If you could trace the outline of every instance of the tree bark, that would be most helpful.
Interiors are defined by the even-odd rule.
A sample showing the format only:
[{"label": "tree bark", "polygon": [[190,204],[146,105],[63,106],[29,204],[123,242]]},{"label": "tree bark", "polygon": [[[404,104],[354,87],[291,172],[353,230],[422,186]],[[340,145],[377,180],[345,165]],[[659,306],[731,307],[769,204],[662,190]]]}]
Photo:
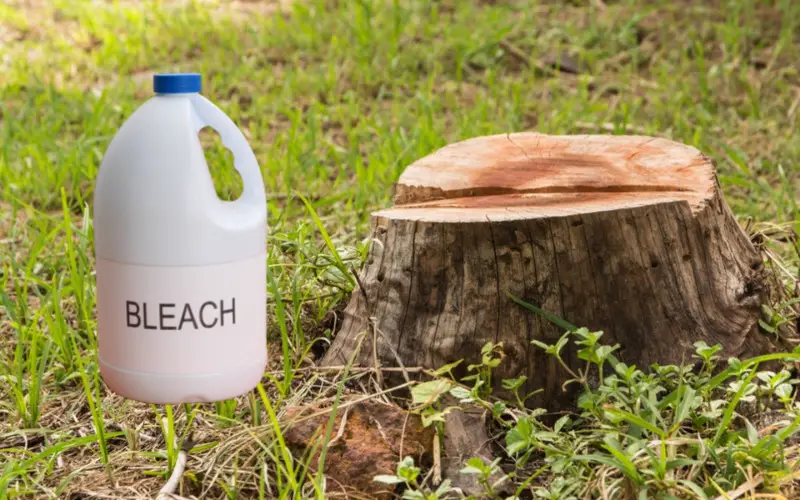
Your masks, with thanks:
[{"label": "tree bark", "polygon": [[[505,394],[500,385],[503,378],[528,377],[524,391],[544,390],[528,401],[530,406],[560,409],[575,395],[561,392],[568,373],[530,341],[555,342],[564,330],[513,302],[509,293],[575,325],[605,332],[601,342],[622,345],[617,357],[644,370],[651,364],[692,363],[693,344],[700,340],[724,347],[720,355],[744,357],[767,352],[769,343],[756,327],[761,305],[761,258],[725,203],[711,160],[694,148],[668,140],[636,136],[556,136],[522,133],[475,138],[452,144],[410,165],[397,181],[394,207],[373,213],[371,249],[359,280],[364,289],[354,293],[344,313],[343,325],[322,363],[330,365],[344,364],[356,347],[361,334],[367,334],[356,363],[372,367],[375,354],[383,366],[421,366],[433,368],[464,358],[455,374],[464,376],[467,365],[478,362],[485,342],[502,342],[506,357],[492,376],[496,393]],[[564,353],[566,363],[574,370],[584,365],[572,349]]]}]

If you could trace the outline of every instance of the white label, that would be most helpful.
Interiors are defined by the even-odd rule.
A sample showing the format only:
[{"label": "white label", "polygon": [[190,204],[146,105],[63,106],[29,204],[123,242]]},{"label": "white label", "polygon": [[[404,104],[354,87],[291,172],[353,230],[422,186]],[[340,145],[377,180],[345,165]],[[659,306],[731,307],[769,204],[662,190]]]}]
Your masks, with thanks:
[{"label": "white label", "polygon": [[266,363],[266,254],[236,262],[215,265],[175,267],[130,265],[102,259],[97,260],[97,298],[99,355],[104,362],[120,369],[149,373],[198,374],[218,373],[256,363]]}]

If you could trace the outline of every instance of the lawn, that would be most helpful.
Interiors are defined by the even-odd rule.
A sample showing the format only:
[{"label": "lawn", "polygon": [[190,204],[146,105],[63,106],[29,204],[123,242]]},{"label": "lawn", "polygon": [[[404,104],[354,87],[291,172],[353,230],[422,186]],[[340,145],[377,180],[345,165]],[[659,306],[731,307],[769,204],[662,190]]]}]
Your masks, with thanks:
[{"label": "lawn", "polygon": [[[694,146],[715,161],[727,202],[762,252],[772,278],[761,324],[764,335],[791,340],[797,335],[800,208],[800,3],[789,0],[667,1],[401,0],[283,0],[204,2],[10,0],[0,10],[0,498],[153,497],[166,482],[184,445],[191,444],[180,494],[202,498],[332,498],[348,487],[318,472],[317,461],[286,444],[286,419],[297,406],[317,401],[328,417],[353,398],[390,399],[369,371],[318,369],[315,364],[334,335],[337,314],[355,289],[347,270],[358,271],[368,247],[370,211],[390,205],[393,183],[407,165],[449,143],[474,136],[531,130],[551,134],[638,134],[665,137]],[[269,203],[269,368],[257,391],[237,399],[208,405],[158,406],[127,401],[106,390],[97,372],[92,215],[93,182],[107,145],[126,118],[151,95],[153,72],[197,71],[203,75],[203,93],[241,126],[260,162]],[[491,429],[505,481],[495,488],[493,465],[474,462],[468,472],[482,479],[484,498],[742,498],[757,491],[798,498],[800,409],[794,394],[796,355],[775,355],[787,364],[768,373],[755,361],[718,359],[713,347],[698,346],[699,373],[666,366],[652,374],[617,366],[618,379],[601,388],[589,388],[583,410],[552,424],[538,418],[538,412],[472,390],[472,398],[500,415]],[[241,187],[227,152],[212,134],[202,137],[220,196],[233,196]],[[410,498],[439,498],[431,463],[402,464],[398,490]],[[429,416],[442,409],[436,404],[415,408]],[[591,333],[573,332],[568,339],[586,342]]]}]

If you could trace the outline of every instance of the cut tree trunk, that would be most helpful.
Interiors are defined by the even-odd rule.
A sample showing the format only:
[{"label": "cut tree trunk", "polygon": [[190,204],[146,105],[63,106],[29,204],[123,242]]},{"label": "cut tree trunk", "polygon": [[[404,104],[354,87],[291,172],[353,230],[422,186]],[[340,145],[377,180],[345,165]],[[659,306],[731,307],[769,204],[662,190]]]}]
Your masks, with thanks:
[{"label": "cut tree trunk", "polygon": [[[393,207],[372,214],[372,245],[359,281],[363,288],[355,291],[345,311],[342,327],[322,362],[328,365],[344,364],[360,345],[355,363],[373,367],[376,357],[382,366],[422,366],[432,368],[463,359],[455,374],[465,376],[468,364],[479,362],[481,349],[487,342],[502,342],[505,357],[493,375],[495,394],[503,394],[501,379],[528,376],[524,391],[544,390],[529,400],[529,405],[554,409],[569,406],[574,395],[561,389],[568,376],[555,359],[530,343],[535,340],[553,344],[565,331],[512,301],[511,294],[579,327],[603,331],[602,343],[622,345],[617,358],[646,370],[651,364],[693,363],[694,342],[723,345],[722,356],[748,357],[770,350],[769,342],[757,329],[761,300],[761,258],[725,204],[712,161],[694,148],[664,139],[635,136],[552,136],[527,132],[476,138],[452,144],[410,165],[398,180]],[[574,370],[584,366],[572,349],[565,352],[565,362]]]}]

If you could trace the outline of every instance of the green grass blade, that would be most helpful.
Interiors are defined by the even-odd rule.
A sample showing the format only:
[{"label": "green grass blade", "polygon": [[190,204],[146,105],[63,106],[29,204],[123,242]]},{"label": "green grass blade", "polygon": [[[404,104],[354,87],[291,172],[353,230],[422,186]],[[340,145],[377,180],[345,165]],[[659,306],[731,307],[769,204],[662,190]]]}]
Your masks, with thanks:
[{"label": "green grass blade", "polygon": [[305,205],[309,214],[315,222],[318,230],[323,238],[328,249],[335,260],[337,268],[342,272],[350,284],[351,288],[355,286],[355,281],[351,274],[350,270],[345,266],[344,262],[332,241],[324,225],[320,219],[317,213],[307,198],[301,194],[297,193]]},{"label": "green grass blade", "polygon": [[624,420],[631,424],[649,431],[662,439],[666,439],[668,437],[668,433],[639,416],[618,408],[613,408],[609,407],[602,410],[606,413],[616,418]]},{"label": "green grass blade", "polygon": [[515,302],[523,307],[540,315],[563,330],[574,331],[578,329],[578,327],[552,314],[545,311],[540,308],[525,301],[508,292],[507,295]]},{"label": "green grass blade", "polygon": [[734,412],[745,391],[757,373],[757,371],[754,367],[750,372],[748,376],[743,380],[741,386],[734,396],[732,400],[728,403],[724,412],[717,431],[712,441],[711,446],[715,447],[719,445],[722,438],[729,429]]}]

